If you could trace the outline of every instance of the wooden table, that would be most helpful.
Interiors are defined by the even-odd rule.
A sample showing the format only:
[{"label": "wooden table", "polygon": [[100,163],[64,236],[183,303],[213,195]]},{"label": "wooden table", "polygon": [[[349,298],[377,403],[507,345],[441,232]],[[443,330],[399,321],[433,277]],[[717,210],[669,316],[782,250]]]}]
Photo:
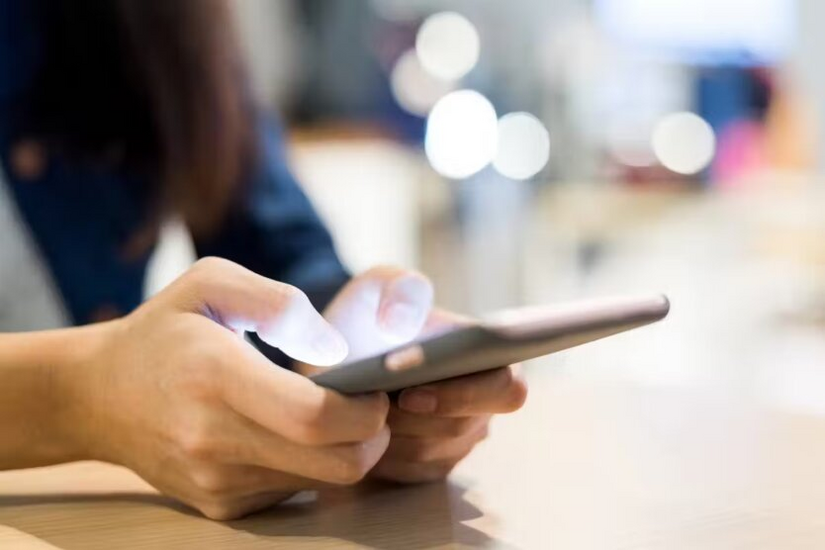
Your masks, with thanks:
[{"label": "wooden table", "polygon": [[288,546],[302,548],[363,547],[394,549],[461,547],[540,548],[705,548],[824,548],[825,539],[825,421],[773,412],[748,402],[707,394],[584,384],[555,374],[533,379],[534,393],[524,412],[497,421],[492,440],[465,462],[448,483],[404,488],[373,485],[321,494],[306,494],[281,507],[242,520],[224,523],[206,520],[160,496],[126,470],[95,463],[0,474],[0,547],[21,549],[268,548]]}]

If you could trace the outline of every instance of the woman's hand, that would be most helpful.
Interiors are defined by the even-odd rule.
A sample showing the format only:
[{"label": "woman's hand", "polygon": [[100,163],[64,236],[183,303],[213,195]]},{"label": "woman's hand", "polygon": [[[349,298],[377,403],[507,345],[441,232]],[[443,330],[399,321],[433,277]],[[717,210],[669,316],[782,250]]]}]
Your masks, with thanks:
[{"label": "woman's hand", "polygon": [[418,483],[443,479],[488,435],[489,423],[492,415],[516,411],[522,406],[528,389],[516,365],[478,374],[404,390],[400,395],[397,405],[393,404],[390,411],[389,424],[392,435],[389,447],[371,473],[375,477],[405,483]]},{"label": "woman's hand", "polygon": [[[419,483],[444,479],[488,434],[490,421],[493,415],[514,412],[521,408],[527,396],[527,387],[518,364],[489,371],[403,390],[390,410],[388,422],[392,435],[389,447],[372,472],[370,476],[403,483]],[[429,317],[423,333],[439,332],[466,323],[468,319],[440,310],[434,310]]]},{"label": "woman's hand", "polygon": [[[405,483],[431,481],[443,478],[487,436],[490,419],[495,414],[512,412],[520,408],[526,399],[527,387],[518,366],[509,366],[491,371],[404,390],[396,403],[391,406],[388,421],[391,437],[388,449],[370,474],[377,477]],[[432,308],[433,291],[429,281],[419,273],[391,267],[379,267],[362,274],[345,287],[325,313],[326,318],[346,336],[351,350],[349,359],[372,355],[422,336],[429,336],[469,322],[467,318]]]},{"label": "woman's hand", "polygon": [[376,464],[388,445],[389,433],[386,423],[389,401],[384,393],[349,398],[317,386],[306,378],[271,364],[238,334],[249,329],[298,360],[324,365],[337,363],[347,355],[347,346],[341,335],[318,314],[298,289],[266,279],[228,261],[208,259],[201,261],[168,288],[126,318],[106,325],[105,334],[78,372],[83,374],[73,386],[74,420],[85,456],[128,466],[161,491],[187,503],[214,519],[231,519],[278,502],[297,491],[325,484],[350,484],[359,481]]}]

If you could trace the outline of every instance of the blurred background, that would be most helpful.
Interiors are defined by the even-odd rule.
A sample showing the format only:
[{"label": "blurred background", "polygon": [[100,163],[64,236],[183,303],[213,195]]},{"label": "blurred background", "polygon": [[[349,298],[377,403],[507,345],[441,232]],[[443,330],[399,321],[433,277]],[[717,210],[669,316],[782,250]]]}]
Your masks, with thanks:
[{"label": "blurred background", "polygon": [[[245,0],[234,4],[259,103],[279,113],[290,132],[292,167],[331,228],[345,262],[356,272],[382,262],[419,268],[435,280],[440,304],[473,315],[511,306],[603,295],[658,291],[669,293],[674,309],[667,323],[545,360],[558,368],[531,370],[535,375],[731,391],[779,407],[825,413],[825,182],[822,177],[825,143],[819,136],[825,120],[825,72],[818,66],[825,38],[819,29],[825,7],[819,0],[508,0],[346,0]],[[154,292],[184,267],[190,256],[186,234],[175,224],[168,225],[146,292]]]}]

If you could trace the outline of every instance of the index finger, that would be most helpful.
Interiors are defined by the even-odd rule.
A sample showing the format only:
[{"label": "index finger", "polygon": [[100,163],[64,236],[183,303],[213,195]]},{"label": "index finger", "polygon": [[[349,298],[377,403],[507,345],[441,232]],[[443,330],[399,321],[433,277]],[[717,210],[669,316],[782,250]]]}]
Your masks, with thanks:
[{"label": "index finger", "polygon": [[238,361],[226,366],[222,387],[222,394],[226,403],[239,413],[266,428],[292,441],[306,445],[325,445],[364,441],[378,434],[386,423],[389,401],[388,397],[382,393],[348,396],[318,386],[305,377],[272,364],[248,343],[241,342],[243,349]]},{"label": "index finger", "polygon": [[217,258],[203,258],[165,291],[176,297],[180,306],[186,310],[199,313],[233,330],[255,332],[267,343],[279,349],[294,359],[312,364],[328,366],[342,361],[347,355],[347,344],[342,335],[316,311],[305,294],[295,287],[266,278],[230,261]]}]

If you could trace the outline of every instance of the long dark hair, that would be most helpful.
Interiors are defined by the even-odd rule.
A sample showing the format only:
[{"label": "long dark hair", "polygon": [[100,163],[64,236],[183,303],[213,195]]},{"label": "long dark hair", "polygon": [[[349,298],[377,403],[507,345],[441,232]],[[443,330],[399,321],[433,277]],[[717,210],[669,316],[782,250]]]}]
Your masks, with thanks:
[{"label": "long dark hair", "polygon": [[44,34],[43,58],[28,105],[29,132],[50,146],[86,162],[113,163],[140,174],[155,184],[153,196],[159,210],[165,207],[178,208],[195,232],[209,232],[225,214],[254,155],[251,108],[229,7],[223,0],[38,0],[37,12]]}]

